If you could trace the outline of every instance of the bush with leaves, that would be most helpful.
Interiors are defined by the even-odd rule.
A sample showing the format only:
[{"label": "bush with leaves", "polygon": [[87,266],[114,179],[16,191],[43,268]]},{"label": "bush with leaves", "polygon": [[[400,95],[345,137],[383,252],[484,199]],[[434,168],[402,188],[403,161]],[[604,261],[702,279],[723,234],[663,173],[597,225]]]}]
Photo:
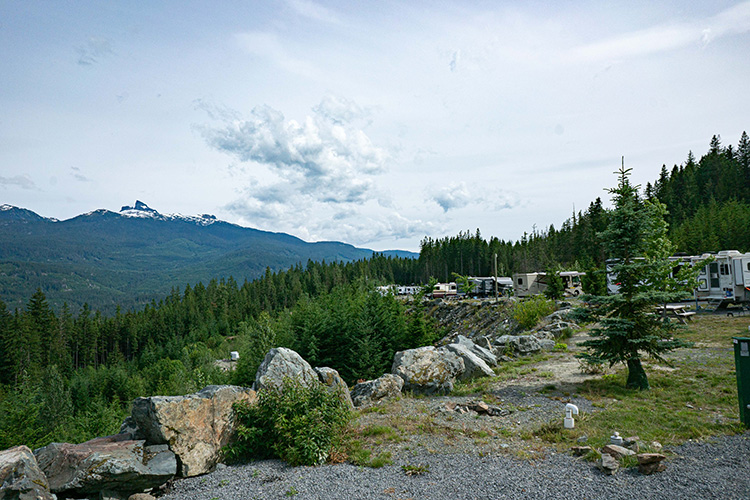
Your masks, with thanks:
[{"label": "bush with leaves", "polygon": [[318,383],[311,387],[305,387],[297,381],[286,379],[280,387],[260,389],[256,403],[239,402],[234,405],[236,416],[236,440],[225,450],[228,461],[240,462],[252,459],[278,457],[292,465],[317,465],[325,462],[342,445],[341,438],[351,416],[350,408],[336,394]]},{"label": "bush with leaves", "polygon": [[523,330],[533,329],[541,318],[550,314],[555,310],[554,301],[547,299],[541,295],[536,295],[524,300],[516,303],[513,310],[513,318]]}]

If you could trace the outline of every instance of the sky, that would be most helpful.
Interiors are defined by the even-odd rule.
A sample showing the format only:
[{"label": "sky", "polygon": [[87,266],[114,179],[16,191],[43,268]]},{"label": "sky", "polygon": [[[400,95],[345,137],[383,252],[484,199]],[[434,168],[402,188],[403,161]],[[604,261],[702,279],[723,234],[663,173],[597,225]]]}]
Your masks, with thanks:
[{"label": "sky", "polygon": [[162,213],[207,214],[248,227],[289,233],[308,241],[335,240],[377,250],[398,249],[418,251],[421,239],[453,236],[464,230],[511,241],[561,223],[600,196],[606,203],[623,157],[635,183],[655,181],[662,166],[681,165],[691,151],[700,158],[714,134],[735,147],[750,121],[750,2],[722,1],[388,1],[72,1],[0,0],[0,201],[62,220],[100,208],[116,211],[139,200]]}]

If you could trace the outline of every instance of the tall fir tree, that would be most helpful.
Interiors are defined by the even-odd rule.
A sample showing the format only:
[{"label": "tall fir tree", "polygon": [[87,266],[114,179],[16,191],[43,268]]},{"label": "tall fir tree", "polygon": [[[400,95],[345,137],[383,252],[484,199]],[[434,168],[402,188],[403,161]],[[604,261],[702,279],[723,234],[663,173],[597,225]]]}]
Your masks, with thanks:
[{"label": "tall fir tree", "polygon": [[585,299],[591,304],[593,315],[599,319],[600,326],[591,330],[590,334],[593,338],[582,343],[588,351],[578,356],[588,362],[598,364],[606,363],[612,366],[618,363],[625,363],[628,369],[627,388],[649,389],[647,376],[642,364],[642,356],[646,355],[663,360],[662,354],[689,344],[674,338],[675,324],[654,314],[655,306],[683,298],[685,293],[663,287],[662,278],[670,269],[666,264],[672,249],[666,234],[668,225],[663,221],[664,207],[658,202],[649,202],[645,204],[639,198],[638,187],[631,184],[629,178],[631,170],[622,167],[618,172],[618,186],[610,190],[614,207],[611,213],[608,227],[601,235],[610,259],[614,259],[611,269],[616,274],[620,293],[612,295],[589,296]]}]

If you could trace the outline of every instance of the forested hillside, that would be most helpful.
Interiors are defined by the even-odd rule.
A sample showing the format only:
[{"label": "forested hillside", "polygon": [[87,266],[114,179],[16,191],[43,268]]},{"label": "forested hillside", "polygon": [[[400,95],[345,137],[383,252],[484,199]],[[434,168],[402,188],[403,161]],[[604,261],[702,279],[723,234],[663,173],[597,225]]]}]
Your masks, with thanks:
[{"label": "forested hillside", "polygon": [[139,201],[132,207],[125,207],[118,213],[105,210],[98,210],[62,221],[42,217],[31,211],[7,205],[0,206],[0,298],[12,308],[23,307],[29,296],[39,287],[58,313],[65,302],[76,312],[85,304],[106,314],[113,314],[117,306],[126,309],[142,306],[167,295],[174,286],[181,289],[188,284],[207,283],[212,279],[231,278],[241,281],[262,277],[266,270],[281,271],[308,261],[349,261],[371,257],[374,251],[338,242],[309,243],[287,234],[256,230],[221,221],[210,215],[193,216],[163,215]]}]

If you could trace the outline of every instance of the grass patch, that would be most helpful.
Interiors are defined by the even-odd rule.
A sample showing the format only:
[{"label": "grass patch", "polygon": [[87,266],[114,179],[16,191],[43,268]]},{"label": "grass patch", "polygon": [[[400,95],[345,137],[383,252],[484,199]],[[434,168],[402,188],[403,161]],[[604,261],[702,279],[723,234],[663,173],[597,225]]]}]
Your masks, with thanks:
[{"label": "grass patch", "polygon": [[695,342],[697,347],[681,350],[671,354],[672,367],[666,367],[654,362],[644,362],[651,389],[646,391],[629,390],[625,387],[627,371],[623,366],[600,378],[584,382],[578,389],[578,395],[587,399],[603,410],[577,416],[575,430],[562,429],[562,421],[542,426],[532,433],[533,437],[549,443],[573,446],[577,438],[585,434],[592,439],[587,443],[595,447],[605,445],[614,430],[625,436],[637,435],[645,444],[655,440],[665,445],[678,445],[690,439],[702,439],[714,435],[738,433],[744,430],[739,420],[734,361],[731,338],[746,328],[747,319],[715,316],[698,317],[679,337]]}]

